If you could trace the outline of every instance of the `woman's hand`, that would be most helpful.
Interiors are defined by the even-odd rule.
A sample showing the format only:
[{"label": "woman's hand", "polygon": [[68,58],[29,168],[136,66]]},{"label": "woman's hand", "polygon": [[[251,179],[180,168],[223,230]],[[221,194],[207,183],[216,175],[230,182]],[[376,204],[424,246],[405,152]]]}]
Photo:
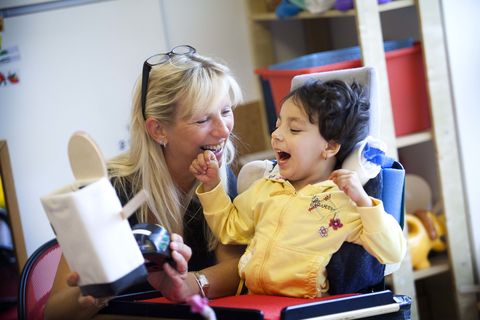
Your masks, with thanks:
[{"label": "woman's hand", "polygon": [[333,181],[339,188],[341,190],[347,194],[359,207],[372,207],[372,202],[370,198],[363,188],[356,172],[344,169],[340,169],[332,172],[330,175],[329,179]]},{"label": "woman's hand", "polygon": [[158,271],[149,273],[148,278],[149,283],[157,290],[161,292],[163,296],[175,302],[184,302],[186,298],[195,293],[191,288],[187,282],[188,270],[188,262],[192,254],[191,248],[185,244],[184,245],[183,239],[180,235],[172,233],[170,245],[172,259],[175,263],[175,267],[174,267],[168,263],[164,263],[162,267],[164,271]]},{"label": "woman's hand", "polygon": [[108,301],[112,297],[102,298],[95,298],[92,296],[86,296],[82,294],[79,286],[78,286],[80,278],[78,273],[71,271],[65,259],[62,254],[57,270],[51,291],[45,309],[45,319],[89,319],[95,315],[101,308],[105,306]]},{"label": "woman's hand", "polygon": [[[86,308],[94,306],[98,308],[102,308],[106,306],[109,303],[107,302],[113,298],[114,297],[108,297],[96,298],[92,296],[88,295],[84,295],[80,294],[78,298],[78,302],[79,304],[82,308]],[[67,285],[71,287],[78,287],[79,277],[78,273],[74,272],[71,272],[71,273],[67,275]]]}]

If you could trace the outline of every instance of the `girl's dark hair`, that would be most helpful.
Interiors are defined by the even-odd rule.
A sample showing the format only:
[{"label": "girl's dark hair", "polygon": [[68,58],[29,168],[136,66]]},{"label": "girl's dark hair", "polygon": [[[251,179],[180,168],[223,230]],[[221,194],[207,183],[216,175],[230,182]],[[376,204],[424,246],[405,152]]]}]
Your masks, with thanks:
[{"label": "girl's dark hair", "polygon": [[328,141],[334,141],[342,145],[336,156],[336,168],[340,167],[346,157],[353,149],[357,143],[366,138],[369,131],[370,104],[363,87],[354,80],[350,86],[345,81],[336,80],[332,80],[324,82],[317,80],[313,80],[307,82],[302,86],[292,91],[284,99],[284,101],[290,98],[298,106],[303,108],[308,116],[309,120],[312,124],[318,123],[319,132],[324,139]]}]

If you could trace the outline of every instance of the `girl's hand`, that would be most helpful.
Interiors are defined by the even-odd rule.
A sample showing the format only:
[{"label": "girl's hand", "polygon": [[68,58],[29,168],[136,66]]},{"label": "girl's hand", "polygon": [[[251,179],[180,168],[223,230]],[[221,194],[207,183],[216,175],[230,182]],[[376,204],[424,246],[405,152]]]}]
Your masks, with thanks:
[{"label": "girl's hand", "polygon": [[208,192],[217,186],[220,182],[219,164],[213,152],[208,150],[198,155],[196,159],[193,160],[190,166],[190,172],[194,175],[196,179],[203,183],[204,191]]},{"label": "girl's hand", "polygon": [[172,234],[172,240],[170,243],[171,254],[176,266],[174,267],[168,263],[163,263],[163,271],[158,271],[149,273],[148,278],[149,283],[157,290],[161,292],[163,296],[175,302],[184,302],[188,297],[194,293],[186,281],[188,273],[188,262],[191,257],[192,251],[190,247],[183,243],[183,238],[177,234]]},{"label": "girl's hand", "polygon": [[340,169],[332,172],[329,178],[331,180],[344,192],[360,207],[372,207],[372,201],[363,188],[356,172],[344,169]]}]

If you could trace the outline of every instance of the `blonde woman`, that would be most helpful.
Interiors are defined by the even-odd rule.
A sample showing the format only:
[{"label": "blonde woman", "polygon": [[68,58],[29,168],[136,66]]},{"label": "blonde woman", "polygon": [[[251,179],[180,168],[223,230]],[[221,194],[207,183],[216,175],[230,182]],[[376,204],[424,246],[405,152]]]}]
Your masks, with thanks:
[{"label": "blonde woman", "polygon": [[[173,301],[181,302],[193,294],[202,294],[210,298],[234,294],[239,282],[239,278],[236,267],[243,248],[222,245],[213,237],[207,225],[199,202],[194,192],[198,183],[188,168],[199,152],[209,150],[214,154],[221,167],[222,182],[233,198],[236,194],[235,178],[228,166],[234,156],[234,148],[230,138],[234,123],[233,109],[241,100],[240,88],[227,67],[209,58],[199,55],[193,47],[182,45],[174,48],[168,53],[155,55],[144,61],[142,77],[135,90],[132,113],[130,150],[109,161],[108,166],[112,182],[122,202],[126,203],[132,196],[144,188],[149,194],[149,201],[130,218],[130,223],[157,223],[168,229],[172,235],[170,246],[175,267],[165,263],[161,271],[151,272],[148,277],[149,285]],[[69,269],[62,257],[45,313],[46,318],[68,319],[93,317],[101,308],[102,302],[90,296],[83,296],[78,287],[78,274]]]}]

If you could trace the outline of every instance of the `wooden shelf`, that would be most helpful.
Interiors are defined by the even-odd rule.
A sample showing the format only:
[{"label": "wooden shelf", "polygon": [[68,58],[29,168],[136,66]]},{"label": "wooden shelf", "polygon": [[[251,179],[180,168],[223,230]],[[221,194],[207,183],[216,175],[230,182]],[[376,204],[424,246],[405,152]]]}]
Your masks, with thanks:
[{"label": "wooden shelf", "polygon": [[[446,254],[442,254],[431,258],[430,257],[431,267],[425,269],[413,271],[413,277],[414,281],[420,280],[440,274],[449,271],[450,267],[448,262],[448,258]],[[385,280],[387,285],[392,286],[392,274],[386,276]]]},{"label": "wooden shelf", "polygon": [[[282,19],[279,19],[274,12],[263,13],[259,13],[251,15],[251,19],[256,22],[267,21],[299,20],[306,19],[332,18],[341,17],[354,17],[356,13],[354,9],[352,9],[345,11],[333,10],[329,10],[323,13],[315,14],[306,11],[302,11],[294,16]],[[381,12],[393,10],[412,6],[415,4],[414,0],[396,0],[379,6],[379,11]]]},{"label": "wooden shelf", "polygon": [[396,138],[396,142],[397,148],[401,148],[421,143],[429,141],[433,140],[432,139],[432,134],[430,130],[426,130],[428,131],[424,131],[399,137]]},{"label": "wooden shelf", "polygon": [[440,274],[446,272],[450,270],[450,268],[447,255],[446,254],[442,254],[442,255],[435,256],[431,258],[430,257],[431,267],[424,269],[419,270],[415,270],[413,273],[413,277],[415,281]]}]

